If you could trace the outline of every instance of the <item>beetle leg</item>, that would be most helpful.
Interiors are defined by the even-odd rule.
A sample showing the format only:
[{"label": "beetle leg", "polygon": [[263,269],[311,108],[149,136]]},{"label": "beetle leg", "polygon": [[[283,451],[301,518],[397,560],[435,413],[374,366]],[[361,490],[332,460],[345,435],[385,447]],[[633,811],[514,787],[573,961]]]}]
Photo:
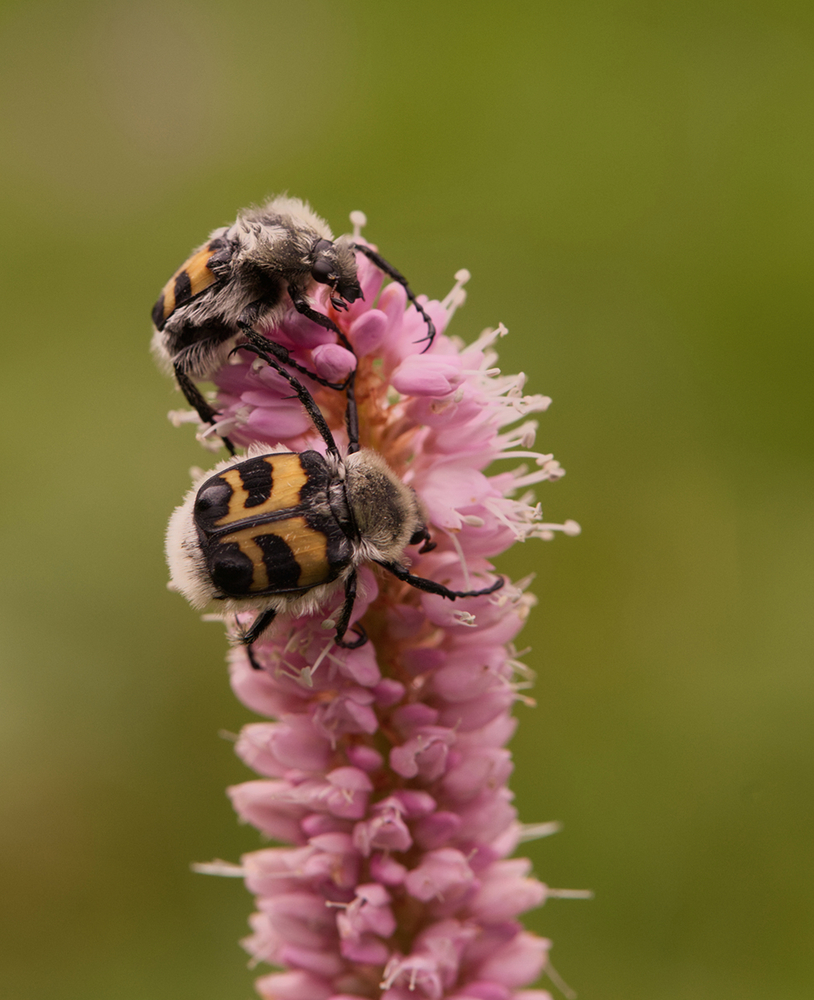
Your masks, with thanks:
[{"label": "beetle leg", "polygon": [[[176,363],[174,367],[176,380],[189,405],[197,412],[202,422],[215,425],[218,414],[205,399],[196,385],[180,365]],[[232,457],[237,453],[228,437],[222,436],[222,440]]]},{"label": "beetle leg", "polygon": [[325,443],[329,453],[338,461],[342,461],[332,434],[325,419],[307,388],[290,373],[283,368],[280,363],[263,348],[258,347],[253,343],[248,343],[239,346],[236,350],[247,350],[258,355],[279,373],[291,385]]},{"label": "beetle leg", "polygon": [[355,393],[355,381],[356,371],[354,370],[349,375],[346,385],[346,398],[347,402],[345,419],[348,438],[348,443],[347,454],[353,454],[359,451],[360,447],[359,442],[359,427],[358,410]]},{"label": "beetle leg", "polygon": [[279,362],[287,365],[321,385],[334,390],[343,391],[348,383],[334,383],[327,380],[294,361],[291,357],[289,350],[257,332],[249,323],[241,319],[237,323],[247,341],[261,350],[266,351],[274,355]]},{"label": "beetle leg", "polygon": [[[277,612],[275,608],[269,608],[259,614],[249,629],[240,635],[240,642],[244,645],[248,647],[255,643],[275,619]],[[256,668],[255,662],[250,654],[251,665]]]},{"label": "beetle leg", "polygon": [[431,347],[436,334],[436,330],[433,322],[410,288],[405,277],[395,268],[375,251],[363,244],[353,243],[354,249],[362,253],[378,268],[393,280],[402,285],[409,300],[421,315],[426,323],[428,331],[427,335],[416,342],[429,341],[421,353],[425,352]]},{"label": "beetle leg", "polygon": [[345,642],[344,637],[348,628],[355,601],[357,586],[357,576],[354,570],[347,579],[345,586],[345,598],[336,627],[336,644],[342,648],[351,649],[359,648],[368,641],[364,628],[359,624],[354,625],[353,630],[359,637],[353,642]]},{"label": "beetle leg", "polygon": [[326,329],[336,333],[344,346],[353,353],[353,349],[344,334],[329,317],[312,308],[304,294],[299,290],[289,284],[289,294],[296,310],[302,315]]},{"label": "beetle leg", "polygon": [[378,563],[402,581],[423,591],[441,596],[450,600],[458,598],[481,596],[491,594],[504,586],[505,582],[504,577],[498,577],[490,587],[478,590],[464,591],[455,591],[431,580],[411,574],[403,567],[395,563],[381,562],[377,560]]}]

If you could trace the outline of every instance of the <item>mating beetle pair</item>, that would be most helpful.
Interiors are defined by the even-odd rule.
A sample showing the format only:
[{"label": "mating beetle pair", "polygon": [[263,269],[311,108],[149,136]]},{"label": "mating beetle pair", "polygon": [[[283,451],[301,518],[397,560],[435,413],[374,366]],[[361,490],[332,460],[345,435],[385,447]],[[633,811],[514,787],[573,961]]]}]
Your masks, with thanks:
[{"label": "mating beetle pair", "polygon": [[258,323],[272,329],[284,316],[286,292],[297,310],[345,339],[331,319],[313,309],[306,298],[317,282],[330,285],[334,309],[360,297],[353,250],[360,250],[403,286],[427,323],[429,347],[436,332],[431,320],[410,291],[403,277],[369,248],[341,236],[334,244],[326,225],[300,201],[276,198],[261,210],[242,213],[233,227],[215,233],[170,280],[153,311],[155,353],[172,365],[182,391],[205,423],[217,416],[191,380],[209,375],[237,348],[252,352],[288,381],[326,445],[325,456],[316,451],[257,454],[237,462],[230,458],[202,477],[170,519],[166,552],[173,585],[199,610],[214,603],[227,612],[257,611],[253,624],[240,638],[250,648],[280,613],[302,615],[315,612],[341,586],[345,598],[335,622],[335,642],[343,648],[357,648],[368,639],[360,623],[353,626],[354,640],[346,639],[355,600],[359,566],[372,561],[414,588],[452,600],[491,594],[504,585],[501,576],[482,590],[457,591],[408,571],[403,562],[406,547],[421,544],[420,553],[432,550],[424,510],[415,492],[398,477],[376,451],[360,448],[353,372],[345,386],[334,386],[316,377],[319,383],[346,390],[349,446],[341,456],[327,422],[308,390],[287,368],[315,376],[290,359],[286,350],[256,331]]}]

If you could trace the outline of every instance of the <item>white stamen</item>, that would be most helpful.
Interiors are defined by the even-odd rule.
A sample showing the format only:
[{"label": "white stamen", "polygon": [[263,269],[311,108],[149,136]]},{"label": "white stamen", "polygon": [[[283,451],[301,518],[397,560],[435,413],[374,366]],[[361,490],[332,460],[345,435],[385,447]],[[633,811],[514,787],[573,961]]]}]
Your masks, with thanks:
[{"label": "white stamen", "polygon": [[453,617],[458,624],[468,627],[476,627],[476,620],[474,615],[469,612],[459,610],[453,612]]},{"label": "white stamen", "polygon": [[552,540],[556,531],[561,531],[568,536],[573,537],[581,533],[581,526],[575,521],[569,520],[562,524],[548,523],[536,524],[528,537],[537,537],[547,541]]},{"label": "white stamen", "polygon": [[544,971],[556,988],[565,996],[566,1000],[576,1000],[577,994],[561,977],[554,968],[549,960],[547,959]]},{"label": "white stamen", "polygon": [[317,670],[329,652],[334,642],[333,636],[330,641],[318,656],[314,664],[304,668],[300,671],[300,676],[303,684],[309,688],[313,688],[313,678]]},{"label": "white stamen", "polygon": [[531,451],[504,451],[495,457],[499,459],[518,458],[530,458],[534,459],[537,465],[542,466],[551,461],[550,456]]},{"label": "white stamen", "polygon": [[527,474],[527,466],[520,466],[511,473],[517,477],[513,489],[514,490],[548,480],[562,478],[564,471],[556,470],[557,474],[552,477],[548,470],[544,469]]},{"label": "white stamen", "polygon": [[174,427],[178,428],[184,424],[191,423],[200,423],[200,419],[197,413],[193,410],[170,410],[167,415],[168,419]]},{"label": "white stamen", "polygon": [[244,405],[231,416],[201,427],[196,436],[197,440],[212,450],[218,450],[223,442],[214,439],[227,436],[238,427],[246,423],[253,408],[248,405]]},{"label": "white stamen", "polygon": [[441,306],[447,311],[450,320],[454,314],[465,302],[467,296],[463,286],[470,280],[470,272],[466,269],[461,269],[455,273],[456,283],[447,295],[441,302]]},{"label": "white stamen", "polygon": [[361,236],[361,231],[367,224],[367,218],[364,212],[359,210],[355,210],[350,213],[349,217],[353,227],[353,237],[354,241],[358,241]]},{"label": "white stamen", "polygon": [[471,279],[471,273],[464,268],[457,271],[454,276],[455,280],[455,284],[445,298],[441,301],[441,305],[446,309],[455,308],[465,299],[465,292],[461,301],[455,301],[461,299],[460,294],[464,285]]},{"label": "white stamen", "polygon": [[210,438],[214,435],[222,436],[231,432],[237,424],[235,418],[226,418],[213,424],[207,424],[199,433],[197,437],[204,441]]},{"label": "white stamen", "polygon": [[235,878],[242,878],[246,876],[247,872],[242,866],[216,859],[208,863],[192,863],[190,867],[192,871],[201,874]]},{"label": "white stamen", "polygon": [[561,831],[562,827],[561,823],[557,821],[551,821],[532,824],[522,824],[519,842],[522,843],[544,838],[555,834]]},{"label": "white stamen", "polygon": [[574,899],[593,899],[595,895],[592,890],[581,890],[561,889],[547,888],[546,893],[547,898]]},{"label": "white stamen", "polygon": [[206,437],[201,433],[196,433],[196,441],[209,452],[216,453],[221,449],[221,442],[219,438],[210,438]]},{"label": "white stamen", "polygon": [[508,329],[500,322],[497,329],[489,328],[484,329],[477,339],[471,344],[466,347],[463,353],[470,352],[482,352],[497,339],[504,336],[508,333]]},{"label": "white stamen", "polygon": [[456,311],[465,304],[467,297],[467,293],[463,288],[458,288],[451,291],[445,300],[448,302],[447,310],[450,320]]},{"label": "white stamen", "polygon": [[533,687],[536,677],[535,672],[525,664],[515,658],[511,658],[506,661],[507,665],[512,669],[514,675],[526,678],[522,681],[515,681],[514,686],[515,690],[523,690]]},{"label": "white stamen", "polygon": [[188,473],[193,482],[201,478],[204,474],[205,470],[198,466],[193,466],[189,468]]},{"label": "white stamen", "polygon": [[[482,527],[485,523],[484,519],[475,515],[461,515],[461,521],[465,524],[475,527]],[[467,589],[471,589],[468,586]]]},{"label": "white stamen", "polygon": [[447,534],[452,542],[458,556],[464,577],[464,590],[470,590],[474,589],[471,584],[471,580],[465,556],[462,548],[455,532],[448,531]]}]

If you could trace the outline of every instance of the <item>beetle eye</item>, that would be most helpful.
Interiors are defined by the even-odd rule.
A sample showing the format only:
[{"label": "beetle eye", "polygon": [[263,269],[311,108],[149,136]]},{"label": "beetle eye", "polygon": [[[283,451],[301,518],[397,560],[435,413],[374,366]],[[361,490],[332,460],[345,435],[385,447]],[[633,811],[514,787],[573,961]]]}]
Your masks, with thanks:
[{"label": "beetle eye", "polygon": [[311,269],[312,276],[317,282],[326,284],[330,283],[332,270],[331,263],[323,257],[315,262]]}]

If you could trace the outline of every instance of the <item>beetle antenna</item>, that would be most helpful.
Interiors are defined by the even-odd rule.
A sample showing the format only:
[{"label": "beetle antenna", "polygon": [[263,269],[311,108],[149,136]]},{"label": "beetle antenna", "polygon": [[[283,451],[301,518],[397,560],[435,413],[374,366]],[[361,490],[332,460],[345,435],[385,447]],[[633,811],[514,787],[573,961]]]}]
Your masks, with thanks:
[{"label": "beetle antenna", "polygon": [[427,326],[428,332],[426,337],[422,338],[416,342],[428,341],[427,345],[420,353],[424,353],[431,347],[436,334],[436,330],[433,322],[410,288],[406,279],[401,273],[375,251],[365,244],[353,243],[353,248],[363,254],[390,278],[400,284],[404,289],[409,300],[422,316]]},{"label": "beetle antenna", "polygon": [[325,443],[329,454],[337,461],[341,461],[341,457],[330,429],[324,417],[307,388],[292,375],[273,357],[253,343],[246,343],[238,346],[235,350],[246,350],[254,353],[273,368],[291,385]]}]

